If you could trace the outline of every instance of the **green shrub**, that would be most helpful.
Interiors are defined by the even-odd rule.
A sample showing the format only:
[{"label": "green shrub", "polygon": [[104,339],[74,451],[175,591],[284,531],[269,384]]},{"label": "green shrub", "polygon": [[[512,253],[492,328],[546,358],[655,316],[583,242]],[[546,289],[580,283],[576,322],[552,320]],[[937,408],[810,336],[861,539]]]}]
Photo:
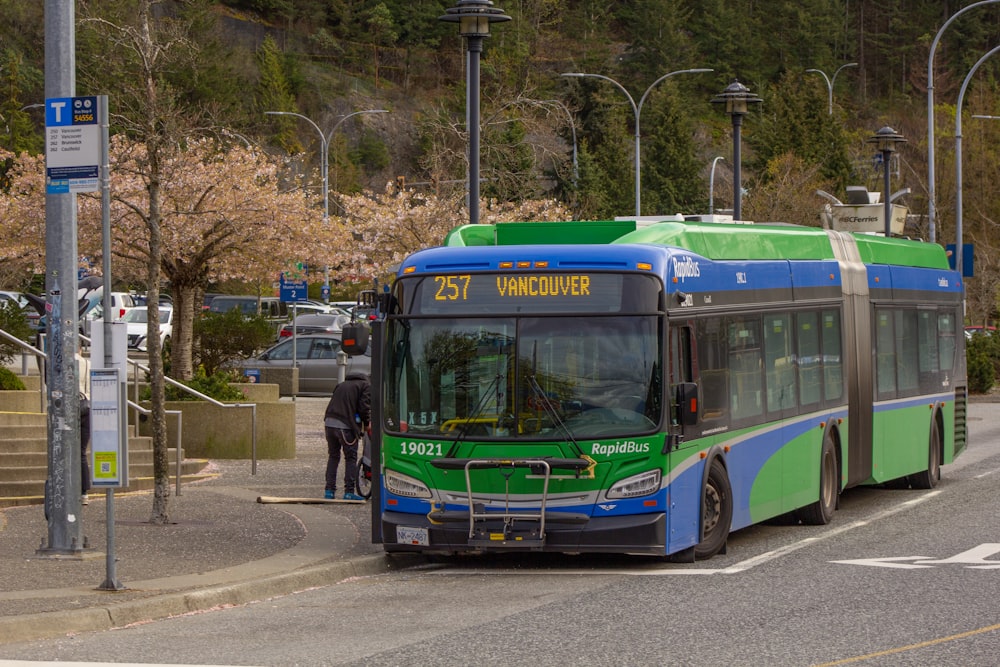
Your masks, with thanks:
[{"label": "green shrub", "polygon": [[992,340],[994,336],[977,333],[973,335],[966,348],[966,355],[968,382],[970,392],[976,394],[984,394],[989,392],[994,385],[996,374],[996,365],[1000,355],[997,355],[997,342]]},{"label": "green shrub", "polygon": [[[220,371],[208,376],[203,368],[199,367],[192,379],[181,383],[202,394],[219,401],[245,401],[245,396],[238,388],[230,386],[230,382],[238,382],[240,378],[233,371]],[[165,389],[165,398],[169,401],[196,401],[202,399],[172,385],[168,384]],[[141,392],[141,400],[149,401],[151,395],[151,388],[147,385]]]},{"label": "green shrub", "polygon": [[22,390],[27,389],[19,377],[6,367],[0,366],[0,390]]},{"label": "green shrub", "polygon": [[263,315],[248,316],[235,309],[222,313],[209,312],[194,323],[194,336],[197,343],[197,364],[204,368],[205,374],[209,377],[241,360],[249,358],[275,341],[275,328]]}]

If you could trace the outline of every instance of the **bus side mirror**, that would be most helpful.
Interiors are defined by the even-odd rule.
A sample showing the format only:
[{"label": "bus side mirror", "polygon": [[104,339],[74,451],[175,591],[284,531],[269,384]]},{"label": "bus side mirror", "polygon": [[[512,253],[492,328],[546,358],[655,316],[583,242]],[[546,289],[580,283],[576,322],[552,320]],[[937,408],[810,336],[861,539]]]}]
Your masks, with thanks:
[{"label": "bus side mirror", "polygon": [[680,425],[687,426],[691,426],[697,424],[698,418],[698,385],[694,383],[687,382],[676,385],[676,398],[677,420]]},{"label": "bus side mirror", "polygon": [[343,350],[347,355],[352,356],[362,355],[366,352],[368,345],[370,332],[368,326],[362,322],[355,322],[343,325],[341,336]]}]

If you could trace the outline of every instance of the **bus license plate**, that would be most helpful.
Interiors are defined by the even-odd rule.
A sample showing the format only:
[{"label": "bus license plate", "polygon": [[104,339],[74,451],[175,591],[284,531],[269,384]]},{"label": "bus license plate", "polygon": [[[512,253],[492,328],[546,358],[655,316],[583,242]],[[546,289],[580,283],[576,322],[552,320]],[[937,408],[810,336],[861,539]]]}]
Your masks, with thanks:
[{"label": "bus license plate", "polygon": [[401,526],[397,526],[396,530],[397,544],[429,545],[429,534],[427,528]]}]

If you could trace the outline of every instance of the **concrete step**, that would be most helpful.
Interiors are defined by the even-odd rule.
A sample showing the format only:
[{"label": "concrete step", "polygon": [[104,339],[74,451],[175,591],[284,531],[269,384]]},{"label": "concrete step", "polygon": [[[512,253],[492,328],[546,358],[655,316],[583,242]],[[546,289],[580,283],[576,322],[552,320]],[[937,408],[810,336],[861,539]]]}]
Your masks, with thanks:
[{"label": "concrete step", "polygon": [[[0,451],[0,484],[10,481],[15,481],[45,479],[48,473],[48,457],[47,452],[6,453]],[[130,475],[134,471],[145,475],[145,468],[151,474],[154,459],[152,449],[129,452]],[[175,450],[170,450],[167,457],[171,472],[176,468],[176,454]],[[182,451],[182,466],[186,463]]]},{"label": "concrete step", "polygon": [[[44,481],[24,481],[0,482],[0,508],[26,505],[43,504],[45,486]],[[137,466],[130,465],[129,486],[123,490],[127,492],[149,490],[155,487],[152,472],[152,464]],[[182,485],[195,481],[211,478],[215,475],[203,472],[208,463],[208,460],[192,459],[182,462],[181,481]],[[171,487],[175,484],[174,466],[170,465],[169,476]],[[91,495],[103,496],[103,490],[95,489]],[[116,488],[116,492],[123,491]]]},{"label": "concrete step", "polygon": [[47,417],[44,413],[34,412],[8,411],[0,410],[0,425],[4,426],[21,425],[29,425],[40,426],[45,429],[47,423]]}]

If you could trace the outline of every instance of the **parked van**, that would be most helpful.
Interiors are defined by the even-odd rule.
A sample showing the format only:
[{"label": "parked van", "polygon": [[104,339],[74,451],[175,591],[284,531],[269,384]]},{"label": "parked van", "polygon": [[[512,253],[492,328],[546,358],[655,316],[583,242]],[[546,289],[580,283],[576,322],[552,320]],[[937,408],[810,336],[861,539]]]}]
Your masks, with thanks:
[{"label": "parked van", "polygon": [[288,309],[287,304],[276,297],[263,297],[236,295],[218,295],[213,298],[209,305],[208,312],[219,313],[224,313],[235,309],[248,316],[259,313],[278,327],[288,320]]}]

